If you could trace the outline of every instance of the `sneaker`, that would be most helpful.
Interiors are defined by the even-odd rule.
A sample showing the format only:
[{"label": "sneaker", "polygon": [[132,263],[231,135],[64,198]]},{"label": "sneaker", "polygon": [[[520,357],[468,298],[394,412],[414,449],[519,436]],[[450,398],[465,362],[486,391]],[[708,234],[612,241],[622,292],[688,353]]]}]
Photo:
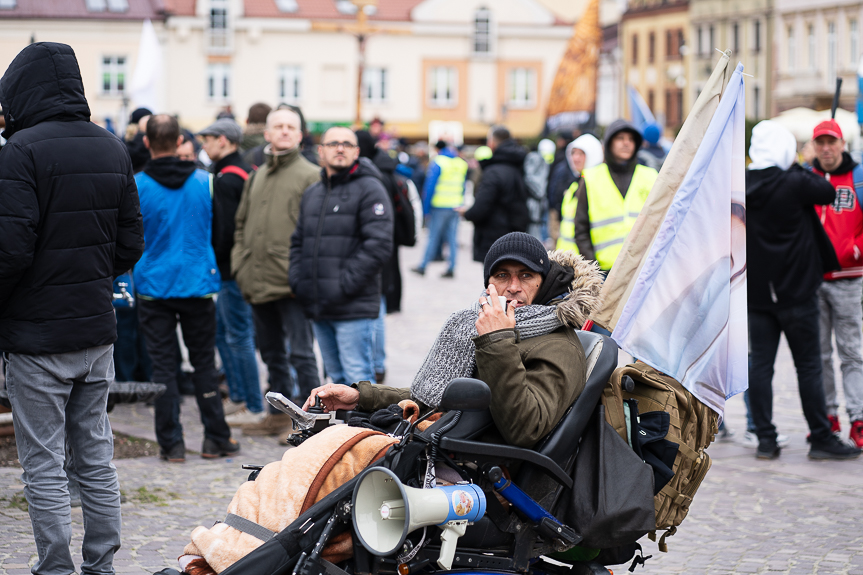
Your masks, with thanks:
[{"label": "sneaker", "polygon": [[244,425],[242,428],[244,435],[251,436],[277,436],[286,431],[293,428],[292,418],[287,414],[279,412],[280,413],[268,413],[260,422],[251,424]]},{"label": "sneaker", "polygon": [[443,275],[442,273],[441,278],[447,279],[451,279],[454,278],[454,271],[452,270],[448,270]]},{"label": "sneaker", "polygon": [[219,457],[236,455],[240,450],[240,445],[235,439],[231,438],[224,442],[219,443],[209,438],[205,438],[203,444],[200,457],[210,459],[219,458]]},{"label": "sneaker", "polygon": [[225,416],[231,415],[240,411],[246,408],[245,403],[243,402],[234,402],[228,398],[224,398],[222,404],[223,402],[223,410]]},{"label": "sneaker", "polygon": [[167,461],[170,463],[181,463],[185,462],[185,446],[183,441],[180,441],[170,448],[166,450],[164,449],[160,449],[160,459]]},{"label": "sneaker", "polygon": [[843,460],[854,459],[860,456],[861,451],[858,447],[848,445],[831,433],[825,441],[821,442],[812,441],[810,450],[808,454],[809,459],[818,460]]},{"label": "sneaker", "polygon": [[245,408],[225,417],[225,420],[228,425],[232,427],[240,427],[244,425],[259,423],[268,415],[263,411],[256,413],[250,411]]},{"label": "sneaker", "polygon": [[863,448],[863,420],[856,420],[851,422],[851,430],[849,435],[849,439],[854,442],[857,447]]},{"label": "sneaker", "polygon": [[777,441],[765,439],[759,441],[756,453],[756,458],[762,460],[772,460],[779,457],[781,450]]},{"label": "sneaker", "polygon": [[385,380],[386,374],[386,370],[379,372],[376,371],[375,374],[376,383],[379,384],[383,384]]},{"label": "sneaker", "polygon": [[417,267],[415,268],[411,268],[411,271],[421,276],[423,276],[425,275],[425,271],[423,268]]},{"label": "sneaker", "polygon": [[[759,442],[756,432],[747,430],[742,440],[742,444],[746,447],[753,448],[758,448]],[[790,442],[789,436],[782,434],[777,434],[776,444],[781,448],[787,447]]]},{"label": "sneaker", "polygon": [[718,432],[715,439],[718,442],[728,442],[732,441],[736,433],[727,426],[723,426]]}]

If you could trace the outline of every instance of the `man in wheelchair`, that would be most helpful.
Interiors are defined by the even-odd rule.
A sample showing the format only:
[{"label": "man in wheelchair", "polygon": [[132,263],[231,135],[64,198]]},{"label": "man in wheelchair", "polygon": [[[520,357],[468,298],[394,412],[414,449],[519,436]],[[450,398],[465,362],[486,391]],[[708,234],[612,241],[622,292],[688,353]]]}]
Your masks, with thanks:
[{"label": "man in wheelchair", "polygon": [[[423,419],[437,412],[444,415],[420,432],[419,420],[391,435],[371,431],[374,455],[363,459],[351,452],[335,451],[344,460],[361,458],[361,463],[339,481],[313,479],[330,487],[305,498],[305,503],[276,526],[261,519],[266,513],[241,513],[240,493],[253,491],[276,462],[264,467],[258,479],[243,484],[229,507],[226,521],[208,530],[197,528],[186,554],[199,550],[202,557],[181,556],[181,568],[193,575],[213,573],[236,574],[351,575],[355,573],[406,575],[454,570],[553,573],[608,573],[590,561],[600,549],[578,549],[582,537],[562,520],[573,486],[572,471],[579,439],[593,416],[603,386],[617,363],[616,345],[599,335],[576,331],[598,304],[602,280],[594,263],[568,252],[547,254],[540,242],[527,234],[513,233],[499,239],[491,248],[483,266],[488,288],[472,308],[454,313],[447,321],[409,389],[398,389],[361,382],[352,386],[328,385],[315,389],[304,407],[319,397],[325,410],[355,410],[371,412],[411,399],[417,403]],[[334,436],[349,426],[331,426],[282,458],[284,475],[296,474],[304,462],[296,458],[314,457],[325,436]],[[219,563],[227,532],[256,548],[237,558]],[[293,484],[277,479],[277,498],[290,498]],[[256,507],[266,507],[267,495],[259,490],[249,497]],[[437,497],[434,510],[422,510],[426,496]],[[565,563],[557,566],[541,558],[554,553]],[[200,537],[202,532],[218,532],[215,541]],[[445,478],[455,486],[436,487],[436,480]],[[652,507],[652,492],[646,496]]]}]

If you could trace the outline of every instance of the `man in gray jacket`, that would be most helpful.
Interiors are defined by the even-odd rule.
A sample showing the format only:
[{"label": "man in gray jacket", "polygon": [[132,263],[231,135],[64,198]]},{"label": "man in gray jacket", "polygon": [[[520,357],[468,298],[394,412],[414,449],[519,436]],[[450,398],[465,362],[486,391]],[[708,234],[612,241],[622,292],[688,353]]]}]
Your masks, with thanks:
[{"label": "man in gray jacket", "polygon": [[[266,162],[247,180],[237,212],[234,244],[231,255],[231,266],[236,281],[245,298],[252,304],[258,345],[269,372],[270,390],[291,397],[305,397],[319,382],[311,325],[304,315],[288,283],[290,239],[298,220],[301,200],[304,190],[320,179],[319,169],[300,154],[301,122],[297,113],[286,109],[277,109],[268,114],[264,136],[269,144],[265,149]],[[290,417],[271,408],[269,414],[260,422],[243,425],[244,435],[278,435],[287,433],[291,428]],[[290,348],[290,361],[297,373],[299,396],[293,393],[294,383],[289,367],[288,344]]]}]

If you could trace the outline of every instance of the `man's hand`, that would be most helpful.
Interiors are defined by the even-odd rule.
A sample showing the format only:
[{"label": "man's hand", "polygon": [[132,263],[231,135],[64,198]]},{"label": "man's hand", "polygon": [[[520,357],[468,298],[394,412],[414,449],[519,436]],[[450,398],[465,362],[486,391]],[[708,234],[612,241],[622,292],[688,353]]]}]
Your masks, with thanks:
[{"label": "man's hand", "polygon": [[475,324],[478,334],[483,335],[495,331],[508,328],[511,329],[515,327],[515,321],[514,308],[509,305],[505,312],[501,306],[497,291],[493,284],[489,284],[488,289],[489,297],[481,296],[479,300],[481,307],[478,318]]},{"label": "man's hand", "polygon": [[352,410],[357,406],[359,399],[359,391],[352,387],[340,384],[333,384],[331,383],[314,389],[303,405],[302,409],[308,411],[309,407],[314,405],[315,401],[315,397],[319,397],[325,412],[329,412],[335,410]]}]

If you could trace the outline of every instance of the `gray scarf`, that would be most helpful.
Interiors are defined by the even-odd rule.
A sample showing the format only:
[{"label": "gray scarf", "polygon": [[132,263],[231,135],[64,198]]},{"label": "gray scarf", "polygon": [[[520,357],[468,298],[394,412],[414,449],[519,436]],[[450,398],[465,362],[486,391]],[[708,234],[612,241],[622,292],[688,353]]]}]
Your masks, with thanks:
[{"label": "gray scarf", "polygon": [[[443,390],[452,379],[472,376],[476,365],[474,338],[478,335],[475,324],[481,306],[477,302],[470,308],[455,312],[446,321],[411,385],[411,392],[413,397],[432,407],[439,405]],[[563,325],[557,316],[555,305],[529,305],[515,309],[516,330],[521,340],[550,333]]]}]

